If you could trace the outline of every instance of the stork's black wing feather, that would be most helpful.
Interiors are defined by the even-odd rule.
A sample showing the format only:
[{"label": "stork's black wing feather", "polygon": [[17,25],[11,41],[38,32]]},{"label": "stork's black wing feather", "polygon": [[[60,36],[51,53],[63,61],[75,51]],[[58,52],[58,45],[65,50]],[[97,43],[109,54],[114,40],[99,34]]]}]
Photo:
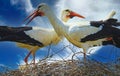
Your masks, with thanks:
[{"label": "stork's black wing feather", "polygon": [[41,46],[42,48],[43,44],[42,43],[30,37],[23,32],[25,31],[32,30],[32,27],[12,27],[4,26],[0,26],[0,41],[7,41],[18,42],[31,45],[36,46]]},{"label": "stork's black wing feather", "polygon": [[115,36],[120,37],[120,29],[113,27],[106,27],[104,26],[102,30],[98,31],[97,33],[91,34],[87,36],[82,39],[81,38],[81,42],[92,41],[104,38],[112,37]]}]

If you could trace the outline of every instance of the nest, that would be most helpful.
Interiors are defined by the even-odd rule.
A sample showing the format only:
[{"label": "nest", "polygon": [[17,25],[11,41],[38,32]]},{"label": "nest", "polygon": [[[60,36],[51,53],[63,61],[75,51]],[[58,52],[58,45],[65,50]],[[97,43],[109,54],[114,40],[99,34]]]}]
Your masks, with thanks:
[{"label": "nest", "polygon": [[27,65],[21,65],[18,70],[14,70],[8,71],[2,74],[1,72],[1,76],[120,76],[120,67],[119,65],[103,64],[100,63],[95,61],[89,61],[85,62],[77,60],[71,61],[73,60],[69,60],[63,61],[62,60],[56,61],[52,61],[44,60],[39,62],[35,65],[31,64]]}]

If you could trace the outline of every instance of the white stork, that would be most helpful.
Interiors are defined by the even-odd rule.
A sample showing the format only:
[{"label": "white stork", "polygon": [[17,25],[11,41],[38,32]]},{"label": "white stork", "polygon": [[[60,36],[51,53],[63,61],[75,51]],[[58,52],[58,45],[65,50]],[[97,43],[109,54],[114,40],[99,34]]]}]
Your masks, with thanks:
[{"label": "white stork", "polygon": [[60,37],[58,37],[58,36],[54,30],[55,29],[46,29],[38,27],[12,27],[4,26],[0,26],[0,41],[8,41],[17,42],[17,44],[19,47],[26,48],[30,51],[28,55],[26,56],[24,60],[27,65],[28,56],[29,57],[32,52],[34,62],[33,62],[35,65],[35,53],[38,49],[46,46],[52,44],[50,43],[56,44],[60,41]]},{"label": "white stork", "polygon": [[32,38],[39,41],[40,42],[45,46],[39,47],[40,46],[36,46],[25,44],[17,43],[18,46],[23,48],[27,48],[30,52],[29,53],[24,60],[26,63],[27,65],[27,61],[30,54],[32,53],[34,62],[33,62],[35,65],[35,52],[39,49],[43,47],[47,46],[51,44],[55,44],[56,45],[61,39],[62,38],[58,36],[54,30],[55,29],[46,29],[38,27],[34,27],[33,26],[34,30],[26,31],[24,32]]},{"label": "white stork", "polygon": [[[82,48],[83,48],[84,54],[84,58],[86,61],[86,52],[89,48],[90,47],[96,45],[102,45],[103,42],[108,40],[106,38],[102,39],[101,39],[94,41],[80,42],[80,39],[84,38],[84,37],[93,33],[95,33],[99,31],[101,29],[91,26],[89,25],[91,24],[85,25],[87,26],[82,25],[76,26],[67,26],[60,21],[55,15],[52,10],[49,6],[43,3],[41,5],[40,3],[36,10],[30,17],[32,17],[30,21],[28,22],[33,21],[31,20],[38,16],[47,16],[55,31],[58,35],[59,36],[65,36],[69,42],[70,42],[76,46]],[[77,14],[75,13],[74,15],[74,12],[72,12],[74,16],[75,15]],[[80,17],[83,18],[83,16]]]}]

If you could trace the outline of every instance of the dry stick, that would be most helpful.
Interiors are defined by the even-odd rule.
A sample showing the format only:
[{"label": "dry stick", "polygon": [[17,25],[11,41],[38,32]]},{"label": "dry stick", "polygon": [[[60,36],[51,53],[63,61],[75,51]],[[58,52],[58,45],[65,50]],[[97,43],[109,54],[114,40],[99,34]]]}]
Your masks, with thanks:
[{"label": "dry stick", "polygon": [[[73,56],[74,55],[75,57],[75,55],[74,54],[75,54],[75,52],[72,50],[74,47],[73,45],[73,48],[68,47],[72,52],[73,53],[74,53]],[[80,59],[76,56],[76,58],[79,60]],[[73,57],[72,55],[72,61],[73,63]],[[70,46],[70,45],[69,44],[69,46]]]},{"label": "dry stick", "polygon": [[[72,50],[72,48],[69,47],[70,45],[68,45],[62,48],[64,48],[49,56],[48,56],[50,54],[48,53],[48,54],[46,58],[42,59],[42,61],[47,59],[47,58],[52,57],[54,55],[64,50],[67,46],[73,53],[76,53]],[[48,52],[50,52],[50,48],[49,48]],[[65,61],[63,57],[59,55]],[[73,58],[72,58],[72,61],[73,61]],[[79,59],[79,58],[77,57]],[[74,48],[74,47],[73,48]]]},{"label": "dry stick", "polygon": [[[69,47],[69,49],[71,49],[72,52],[75,53],[72,55],[72,62],[73,62],[73,58],[74,58],[75,54],[77,54],[78,52],[76,53]],[[79,61],[79,58],[76,56]],[[80,52],[79,52],[80,53]]]},{"label": "dry stick", "polygon": [[72,57],[72,61],[73,63],[73,59],[76,54],[79,54],[84,52],[77,52],[73,54]]},{"label": "dry stick", "polygon": [[90,49],[90,51],[86,54],[91,54],[92,50],[94,50],[94,48]]},{"label": "dry stick", "polygon": [[[62,51],[66,48],[70,46],[68,44],[67,46],[65,45],[63,46],[66,46],[62,48],[64,49],[59,50],[61,51],[62,50]],[[62,58],[64,61],[66,60],[62,57]],[[56,51],[56,53],[57,53],[57,52]],[[59,54],[59,56],[60,56],[60,55]],[[59,51],[58,51],[58,52],[59,52]]]},{"label": "dry stick", "polygon": [[[62,51],[67,47],[68,47],[68,45],[64,47],[62,47],[64,48],[56,52],[53,52],[55,53],[51,55],[46,57],[46,58],[42,59],[41,61],[48,59],[47,58],[51,58],[52,57],[56,54],[62,58],[60,59],[63,59],[65,61],[63,57],[57,54]],[[50,47],[49,50],[50,52]]]},{"label": "dry stick", "polygon": [[72,53],[69,54],[69,55],[64,58],[66,59],[70,57]]},{"label": "dry stick", "polygon": [[48,49],[48,52],[46,58],[50,57],[49,56],[49,55],[51,48],[51,43]]},{"label": "dry stick", "polygon": [[62,49],[57,52],[53,52],[56,53],[52,55],[52,56],[56,54],[61,57],[61,60],[62,58],[65,62],[65,60],[62,56],[58,54],[59,52],[64,50],[65,48],[69,46],[69,45],[66,46],[62,48]]},{"label": "dry stick", "polygon": [[[72,50],[74,47],[73,45],[73,48],[70,48],[70,44],[68,45],[69,47],[68,47],[72,52],[73,53],[75,52]],[[71,53],[70,55],[66,57],[66,58],[70,57]]]},{"label": "dry stick", "polygon": [[49,59],[49,55],[51,48],[51,43],[50,46],[49,45],[47,56],[43,59],[38,61],[40,61],[40,62],[47,59],[48,57]]}]

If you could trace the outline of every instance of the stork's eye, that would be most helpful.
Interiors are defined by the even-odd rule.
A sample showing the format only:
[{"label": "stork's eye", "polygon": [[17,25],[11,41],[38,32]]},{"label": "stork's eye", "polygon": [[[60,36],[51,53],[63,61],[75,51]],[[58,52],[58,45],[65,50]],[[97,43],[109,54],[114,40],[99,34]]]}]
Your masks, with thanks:
[{"label": "stork's eye", "polygon": [[64,11],[71,12],[69,11],[71,10],[67,9]]},{"label": "stork's eye", "polygon": [[39,8],[37,9],[39,9],[43,6],[41,5],[37,7]]},{"label": "stork's eye", "polygon": [[39,9],[45,5],[41,4],[38,6],[38,10]]}]

